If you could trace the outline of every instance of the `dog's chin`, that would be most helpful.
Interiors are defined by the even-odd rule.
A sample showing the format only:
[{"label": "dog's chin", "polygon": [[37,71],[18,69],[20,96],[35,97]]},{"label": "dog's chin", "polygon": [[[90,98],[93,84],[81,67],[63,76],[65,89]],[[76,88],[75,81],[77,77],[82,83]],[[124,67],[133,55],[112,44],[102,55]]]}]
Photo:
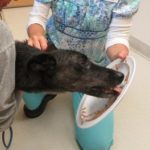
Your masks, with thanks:
[{"label": "dog's chin", "polygon": [[96,86],[96,87],[89,88],[91,89],[89,91],[90,95],[103,98],[108,98],[117,97],[120,93],[117,91],[113,89],[115,88],[109,88]]}]

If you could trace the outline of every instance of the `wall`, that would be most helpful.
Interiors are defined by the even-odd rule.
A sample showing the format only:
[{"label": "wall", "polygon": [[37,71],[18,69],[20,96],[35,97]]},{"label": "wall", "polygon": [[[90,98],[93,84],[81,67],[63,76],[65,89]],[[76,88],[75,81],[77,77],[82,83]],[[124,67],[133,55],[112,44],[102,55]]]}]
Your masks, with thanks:
[{"label": "wall", "polygon": [[133,21],[133,25],[131,29],[131,36],[130,41],[132,46],[141,51],[146,55],[148,54],[150,57],[150,0],[141,0],[140,7],[138,13],[134,16]]}]

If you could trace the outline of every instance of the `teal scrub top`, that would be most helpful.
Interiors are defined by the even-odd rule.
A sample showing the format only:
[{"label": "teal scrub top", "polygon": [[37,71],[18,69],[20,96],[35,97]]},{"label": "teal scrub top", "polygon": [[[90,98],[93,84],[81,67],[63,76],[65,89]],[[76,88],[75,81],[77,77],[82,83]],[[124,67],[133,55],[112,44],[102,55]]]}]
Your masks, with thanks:
[{"label": "teal scrub top", "polygon": [[107,38],[107,34],[109,30],[109,27],[113,18],[118,18],[131,17],[137,11],[140,0],[35,0],[37,1],[46,4],[50,3],[50,7],[52,10],[52,16],[49,17],[46,28],[47,32],[47,36],[50,41],[55,44],[56,47],[62,49],[75,50],[80,52],[86,55],[94,62],[98,64],[104,64],[106,56],[105,50],[105,46]]}]

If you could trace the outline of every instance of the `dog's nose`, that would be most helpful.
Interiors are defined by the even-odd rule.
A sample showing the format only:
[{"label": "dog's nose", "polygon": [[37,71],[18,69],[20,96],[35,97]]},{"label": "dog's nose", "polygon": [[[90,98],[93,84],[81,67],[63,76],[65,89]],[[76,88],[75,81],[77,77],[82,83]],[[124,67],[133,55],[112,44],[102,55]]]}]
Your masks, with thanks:
[{"label": "dog's nose", "polygon": [[124,76],[124,74],[120,72],[116,72],[116,74],[119,78],[123,78]]},{"label": "dog's nose", "polygon": [[116,71],[114,71],[112,75],[111,73],[111,83],[115,84],[119,84],[123,81],[124,77],[124,74],[120,72]]},{"label": "dog's nose", "polygon": [[120,72],[116,72],[115,77],[116,75],[115,79],[116,77],[116,81],[117,79],[120,84],[122,82],[124,78],[124,74]]}]

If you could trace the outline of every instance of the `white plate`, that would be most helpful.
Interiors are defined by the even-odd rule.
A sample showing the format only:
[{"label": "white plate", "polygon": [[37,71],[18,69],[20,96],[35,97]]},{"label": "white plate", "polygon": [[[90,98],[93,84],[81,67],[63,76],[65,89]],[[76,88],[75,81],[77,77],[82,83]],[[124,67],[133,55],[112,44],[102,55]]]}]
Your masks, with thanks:
[{"label": "white plate", "polygon": [[119,103],[120,102],[127,91],[133,79],[135,72],[136,66],[134,58],[132,56],[128,56],[125,61],[120,61],[122,60],[118,59],[114,61],[106,67],[116,70],[117,70],[121,72],[126,76],[121,84],[121,85],[123,88],[121,94],[115,100],[106,98],[100,98],[84,94],[82,99],[78,108],[76,117],[77,125],[81,128],[87,128],[91,127],[99,122],[109,114]]}]

